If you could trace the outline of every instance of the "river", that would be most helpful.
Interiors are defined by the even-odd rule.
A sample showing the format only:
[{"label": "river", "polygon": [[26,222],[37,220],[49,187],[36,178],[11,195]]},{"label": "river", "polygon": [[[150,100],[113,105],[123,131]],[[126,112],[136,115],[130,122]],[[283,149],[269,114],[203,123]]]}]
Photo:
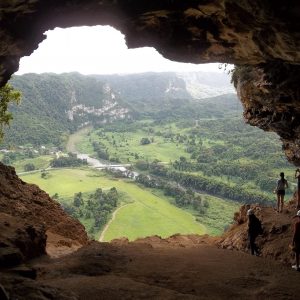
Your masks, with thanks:
[{"label": "river", "polygon": [[86,134],[92,130],[92,127],[85,127],[76,132],[70,136],[66,147],[68,152],[71,152],[77,154],[78,159],[85,159],[90,167],[98,169],[107,169],[116,170],[120,171],[128,177],[134,178],[140,175],[136,172],[131,171],[128,167],[131,167],[131,164],[114,164],[110,162],[100,160],[92,157],[87,154],[80,153],[77,148],[76,145]]}]

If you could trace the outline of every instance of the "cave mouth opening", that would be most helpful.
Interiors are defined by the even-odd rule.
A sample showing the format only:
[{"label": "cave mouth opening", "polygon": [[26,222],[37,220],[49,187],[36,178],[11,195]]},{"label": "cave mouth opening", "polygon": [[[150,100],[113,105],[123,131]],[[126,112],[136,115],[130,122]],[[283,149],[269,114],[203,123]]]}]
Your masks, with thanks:
[{"label": "cave mouth opening", "polygon": [[[119,188],[104,180],[101,186],[99,179],[93,182],[93,191],[88,191],[85,187],[90,185],[88,178],[101,178],[81,171],[76,172],[64,170],[60,173],[44,168],[38,176],[29,180],[37,184],[55,198],[61,202],[65,210],[79,219],[86,227],[90,226],[89,233],[100,240],[107,240],[103,234],[111,226],[114,237],[121,237],[120,229],[118,224],[114,226],[109,220],[113,220],[119,210],[110,210],[108,214],[104,215],[100,213],[94,216],[92,210],[88,211],[80,207],[95,199],[108,199],[113,204],[116,196],[111,188],[115,188],[120,191],[121,203],[120,209],[125,211],[122,222],[130,223],[131,228],[137,228],[136,224],[144,220],[132,220],[132,215],[128,212],[132,210],[136,216],[140,214],[141,207],[146,207],[151,203],[150,212],[143,212],[146,216],[145,229],[152,220],[156,220],[155,230],[148,230],[126,236],[130,239],[152,235],[159,235],[166,237],[176,233],[199,233],[220,234],[223,230],[232,220],[232,216],[238,205],[231,202],[226,209],[226,218],[222,218],[221,213],[224,209],[224,199],[231,198],[229,193],[223,195],[220,191],[222,185],[217,185],[220,181],[230,186],[232,181],[238,186],[242,185],[251,190],[256,190],[256,181],[247,182],[248,177],[244,178],[236,174],[249,169],[252,162],[240,156],[232,160],[234,167],[224,173],[220,170],[215,174],[215,167],[229,169],[230,163],[228,162],[221,164],[213,157],[227,151],[226,142],[232,146],[243,136],[240,117],[242,110],[235,99],[229,106],[231,121],[227,124],[238,137],[223,140],[216,136],[203,139],[198,136],[193,138],[191,133],[185,142],[184,147],[192,146],[202,148],[202,153],[190,152],[186,151],[180,156],[172,155],[172,164],[176,171],[186,171],[189,162],[187,157],[194,154],[193,161],[201,164],[200,175],[205,177],[214,178],[218,176],[222,179],[210,182],[218,187],[209,189],[202,197],[196,188],[189,186],[183,187],[181,183],[174,181],[174,185],[168,187],[168,191],[158,191],[153,198],[150,194],[144,195],[149,203],[140,202],[132,209],[132,202],[137,202],[137,195],[142,192],[138,190],[132,190],[133,200],[128,201],[125,190],[130,188],[118,184]],[[211,64],[204,66],[181,63],[176,63],[166,60],[153,48],[127,49],[123,35],[112,27],[95,26],[64,29],[59,28],[46,33],[48,37],[32,55],[36,56],[34,64],[27,56],[21,60],[21,66],[17,75],[28,73],[51,73],[61,73],[78,72],[82,74],[99,74],[99,69],[103,80],[103,74],[123,74],[150,72],[159,72],[175,73],[218,70],[218,64]],[[113,153],[111,164],[118,165],[114,168],[133,177],[137,175],[127,168],[133,162],[139,162],[142,169],[142,162],[146,161],[158,174],[165,163],[171,163],[165,159],[151,158],[141,155],[135,151],[130,154],[134,160],[125,161],[116,157],[123,151]],[[80,153],[83,158],[88,154],[88,158],[92,164],[91,156],[97,152],[91,145],[86,147],[81,145],[79,151],[75,148],[79,138],[85,139],[83,144],[96,135],[91,131],[87,120],[78,126],[83,128],[74,133],[75,127],[70,128],[72,139],[64,142],[68,147],[68,152]],[[155,137],[154,133],[160,125],[165,132],[161,143],[170,144],[172,137],[172,124],[159,124],[156,119],[154,125],[149,125],[149,120],[138,123],[144,130],[144,136],[139,136],[138,142],[149,136],[150,145],[142,147],[150,147],[157,144],[162,135]],[[169,208],[175,217],[183,207],[186,211],[193,210],[197,211],[192,218],[196,218],[197,224],[180,216],[183,225],[175,226],[171,223],[180,223],[173,218],[166,227],[164,223],[170,216],[160,213],[156,215],[152,213],[159,210],[155,205],[161,197],[167,203],[178,207],[173,211]],[[76,120],[81,113],[89,111],[88,106],[83,106],[78,99],[83,97],[71,88],[68,92],[67,108],[64,112],[68,117],[69,122]],[[204,123],[197,117],[188,125],[195,135],[197,128],[202,126],[207,129],[213,126],[209,123],[223,116],[220,110],[217,118],[212,112],[212,103],[207,103],[209,108],[206,115],[202,117]],[[97,134],[106,139],[111,139],[111,143],[119,144],[118,147],[125,147],[125,142],[117,131],[104,132],[99,126]],[[183,132],[187,127],[183,123],[176,133],[178,138],[176,147],[159,150],[166,152],[160,157],[165,157],[173,152],[180,151],[180,138],[185,139]],[[227,84],[221,81],[220,86],[225,88],[218,91],[218,87],[210,85],[213,79],[209,79],[209,84],[202,88],[209,86],[219,93],[211,95],[218,97],[220,92],[234,92]],[[40,145],[43,153],[64,157],[63,151],[59,152],[62,145],[56,145],[57,151],[49,149],[44,145]],[[114,100],[123,93],[117,95],[107,83],[102,87],[105,95],[109,95],[109,100]],[[149,188],[155,189],[157,183],[147,182],[147,176],[140,179],[139,184],[143,186],[142,190]],[[211,223],[212,216],[217,210],[221,221],[216,226],[202,225]],[[175,99],[170,100],[172,109],[177,105],[182,106],[182,102]],[[222,134],[227,131],[225,127],[220,129],[221,120],[214,128]],[[185,189],[180,199],[170,191],[171,187],[180,194]],[[46,80],[55,81],[54,74],[45,74]],[[270,173],[268,177],[268,186],[270,187],[275,175]],[[167,86],[168,90],[177,89],[176,83],[172,77],[172,86]],[[151,74],[143,78],[148,82],[155,79]],[[61,189],[53,190],[52,187],[58,187],[57,181],[63,183]],[[28,149],[29,154],[34,156],[37,149]],[[244,143],[250,145],[243,140],[237,147],[244,147]],[[205,218],[204,213],[210,210],[210,217]],[[99,42],[91,45],[88,41],[92,39]],[[190,201],[189,207],[184,207],[184,201]],[[161,228],[168,227],[172,228],[162,233]],[[106,154],[98,149],[101,159]],[[213,77],[222,77],[221,73],[214,73]],[[189,77],[189,88],[193,89],[192,84]],[[203,106],[203,101],[198,101],[197,105]],[[73,112],[75,106],[78,116]],[[69,36],[63,33],[69,30]],[[152,153],[160,149],[151,149]],[[113,174],[115,178],[122,174]],[[126,127],[132,120],[127,120]],[[98,226],[91,226],[93,221]],[[75,190],[74,185],[81,188]],[[94,111],[101,108],[93,107]],[[95,30],[100,34],[95,36]],[[126,169],[121,171],[125,164]],[[81,80],[78,76],[77,83]],[[99,161],[93,162],[99,165]],[[43,52],[46,48],[48,53]],[[35,81],[36,77],[30,79]],[[154,173],[153,177],[159,175]],[[91,153],[86,153],[87,149]],[[263,150],[266,155],[267,150]],[[30,163],[26,163],[27,168]],[[102,236],[99,229],[101,228]]]},{"label": "cave mouth opening", "polygon": [[[45,32],[46,39],[40,43],[38,48],[31,55],[21,58],[19,70],[16,74],[20,75],[26,73],[43,73],[50,72],[57,73],[78,72],[85,75],[98,74],[124,74],[154,72],[186,72],[191,71],[222,72],[222,65],[215,63],[198,64],[178,62],[172,61],[163,57],[154,47],[127,48],[125,37],[121,32],[110,26],[96,25],[98,26],[86,26],[63,28],[56,28]],[[233,67],[228,65],[227,70]]]}]

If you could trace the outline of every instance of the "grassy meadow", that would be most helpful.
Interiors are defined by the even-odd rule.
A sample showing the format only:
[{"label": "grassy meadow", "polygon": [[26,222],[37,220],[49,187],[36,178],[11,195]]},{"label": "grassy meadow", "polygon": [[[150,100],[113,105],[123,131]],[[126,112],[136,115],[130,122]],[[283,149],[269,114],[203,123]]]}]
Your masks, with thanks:
[{"label": "grassy meadow", "polygon": [[[72,140],[78,150],[82,153],[94,154],[91,142],[100,140],[105,146],[110,154],[111,157],[116,157],[123,163],[134,162],[141,159],[152,161],[156,159],[168,163],[177,159],[186,154],[184,145],[182,144],[172,142],[162,136],[152,134],[151,132],[146,132],[143,127],[143,123],[141,123],[141,128],[134,131],[122,132],[105,132],[101,130],[91,131],[86,135],[87,131],[82,130],[72,135]],[[184,132],[173,124],[162,127],[158,126],[151,128],[159,131],[177,133]],[[141,145],[140,142],[143,137],[148,137],[153,140],[150,145]],[[66,149],[72,149],[71,147]]]},{"label": "grassy meadow", "polygon": [[[134,183],[126,180],[117,180],[107,177],[103,172],[86,169],[59,169],[49,171],[49,175],[47,179],[42,179],[39,173],[29,174],[25,174],[21,176],[24,181],[37,184],[50,195],[59,194],[59,201],[65,202],[72,201],[74,193],[82,192],[83,193],[95,191],[97,188],[108,189],[115,186],[119,193],[123,194],[129,204],[121,208],[117,213],[115,220],[111,222],[104,237],[105,241],[124,236],[128,237],[130,240],[155,234],[166,237],[176,233],[183,233],[181,234],[194,233],[203,234],[211,231],[208,227],[196,221],[193,215],[171,204],[168,198],[163,195],[156,195],[150,190],[140,187]],[[90,219],[82,220],[82,222],[87,228],[92,226]],[[100,232],[96,232],[95,237],[99,237]],[[124,205],[125,202],[120,204]]]},{"label": "grassy meadow", "polygon": [[45,169],[50,166],[50,162],[53,158],[53,156],[49,155],[44,155],[33,158],[28,158],[20,160],[16,160],[16,161],[12,163],[12,165],[15,169],[17,173],[24,172],[24,166],[29,163],[34,165],[36,169]]}]

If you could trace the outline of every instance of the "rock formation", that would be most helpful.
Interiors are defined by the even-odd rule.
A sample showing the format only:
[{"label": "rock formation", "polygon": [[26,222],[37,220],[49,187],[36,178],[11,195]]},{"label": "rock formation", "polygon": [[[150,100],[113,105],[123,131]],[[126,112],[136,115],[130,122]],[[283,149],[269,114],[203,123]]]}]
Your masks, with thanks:
[{"label": "rock formation", "polygon": [[58,203],[53,200],[44,192],[35,185],[28,184],[19,179],[12,167],[8,167],[0,163],[0,266],[6,266],[15,265],[32,258],[39,256],[48,252],[48,254],[57,253],[61,251],[66,253],[78,248],[87,243],[88,239],[83,226],[64,212]]},{"label": "rock formation", "polygon": [[[290,248],[293,236],[293,218],[296,212],[296,199],[294,198],[286,205],[282,213],[277,213],[273,207],[262,207],[258,205],[251,205],[251,206],[255,211],[256,216],[261,220],[263,228],[263,234],[257,237],[257,244],[261,251],[261,255],[266,258],[271,258],[289,265],[293,262],[294,255]],[[248,245],[249,245],[248,238],[248,225],[246,213],[250,206],[250,205],[243,205],[234,217],[234,223],[221,237],[216,239],[216,244],[222,248],[247,252],[249,252]]]},{"label": "rock formation", "polygon": [[111,25],[123,32],[129,47],[153,46],[164,56],[172,60],[197,63],[218,62],[235,64],[242,67],[246,74],[237,71],[235,82],[239,95],[245,107],[244,119],[252,125],[277,132],[280,136],[288,159],[300,166],[299,97],[300,93],[298,84],[300,55],[299,49],[300,37],[299,25],[300,9],[300,1],[292,0],[283,1],[275,0],[204,0],[189,0],[185,1],[177,0],[150,1],[142,0],[56,0],[52,1],[42,0],[19,0],[13,1],[3,0],[0,5],[0,85],[3,85],[18,68],[19,59],[23,56],[31,54],[45,37],[44,32],[55,27],[65,27],[88,25]]}]

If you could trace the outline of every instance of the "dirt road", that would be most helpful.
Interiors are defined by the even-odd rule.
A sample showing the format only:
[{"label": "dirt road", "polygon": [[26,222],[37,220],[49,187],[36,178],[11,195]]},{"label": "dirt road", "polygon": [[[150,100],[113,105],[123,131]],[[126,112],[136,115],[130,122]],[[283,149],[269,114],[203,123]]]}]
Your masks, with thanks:
[{"label": "dirt road", "polygon": [[111,219],[110,220],[105,226],[100,236],[99,241],[99,242],[103,242],[104,236],[106,232],[112,221],[114,221],[115,218],[117,213],[118,213],[120,209],[124,208],[126,206],[130,204],[125,204],[127,205],[124,205],[120,207],[114,211]]}]

